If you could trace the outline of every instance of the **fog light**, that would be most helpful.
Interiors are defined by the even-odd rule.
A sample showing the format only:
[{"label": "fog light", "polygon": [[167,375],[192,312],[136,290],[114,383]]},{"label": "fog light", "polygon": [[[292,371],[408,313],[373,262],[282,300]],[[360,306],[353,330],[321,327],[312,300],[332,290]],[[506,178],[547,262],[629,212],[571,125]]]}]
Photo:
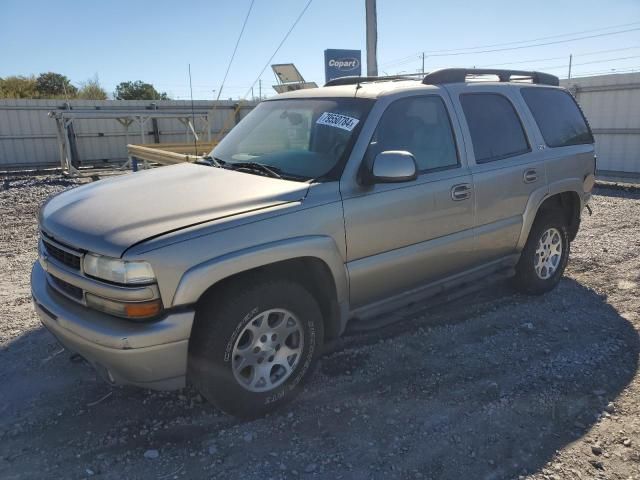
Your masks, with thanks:
[{"label": "fog light", "polygon": [[88,293],[86,293],[85,297],[88,306],[95,309],[120,317],[132,319],[141,319],[153,317],[162,311],[162,304],[159,299],[147,302],[140,302],[130,303],[111,300]]}]

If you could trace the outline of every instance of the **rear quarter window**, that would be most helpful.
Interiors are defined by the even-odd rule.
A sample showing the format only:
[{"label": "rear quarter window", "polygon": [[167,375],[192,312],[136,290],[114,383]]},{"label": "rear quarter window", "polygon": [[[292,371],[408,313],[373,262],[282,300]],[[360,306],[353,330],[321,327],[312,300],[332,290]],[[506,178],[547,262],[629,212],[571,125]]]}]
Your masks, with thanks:
[{"label": "rear quarter window", "polygon": [[539,128],[546,144],[551,148],[593,143],[593,136],[585,119],[574,98],[566,91],[557,89],[528,87],[521,89],[521,93]]}]

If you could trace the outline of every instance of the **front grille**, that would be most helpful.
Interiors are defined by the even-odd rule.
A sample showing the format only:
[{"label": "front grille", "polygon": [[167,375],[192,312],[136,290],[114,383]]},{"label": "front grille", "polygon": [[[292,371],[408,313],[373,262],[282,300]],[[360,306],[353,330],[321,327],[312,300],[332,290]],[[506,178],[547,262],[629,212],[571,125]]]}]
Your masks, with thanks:
[{"label": "front grille", "polygon": [[61,249],[44,239],[43,238],[43,243],[47,253],[50,256],[61,263],[71,268],[76,270],[80,270],[80,256],[70,253],[65,250]]},{"label": "front grille", "polygon": [[80,288],[71,284],[52,275],[50,277],[57,288],[71,297],[77,300],[81,301],[83,298],[83,290]]}]

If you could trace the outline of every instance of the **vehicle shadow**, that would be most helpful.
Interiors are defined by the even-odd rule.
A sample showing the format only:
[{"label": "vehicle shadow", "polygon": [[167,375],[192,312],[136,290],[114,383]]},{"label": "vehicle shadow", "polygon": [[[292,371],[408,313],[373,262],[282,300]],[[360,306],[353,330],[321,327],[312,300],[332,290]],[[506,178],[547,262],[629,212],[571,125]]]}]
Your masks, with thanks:
[{"label": "vehicle shadow", "polygon": [[[638,372],[639,334],[602,296],[567,277],[553,292],[536,298],[514,294],[505,283],[440,307],[414,306],[403,321],[378,330],[344,337],[322,358],[316,375],[292,404],[281,411],[253,422],[239,422],[203,402],[192,388],[177,392],[152,392],[131,388],[112,388],[100,382],[86,365],[69,363],[65,354],[27,369],[1,370],[7,414],[12,411],[11,421],[0,433],[0,455],[9,460],[23,448],[59,448],[58,464],[83,472],[89,462],[113,473],[122,473],[119,461],[130,452],[136,452],[125,473],[161,474],[158,464],[143,463],[141,452],[153,447],[185,464],[185,473],[193,479],[205,475],[191,453],[203,454],[213,442],[216,447],[212,459],[221,478],[236,478],[248,471],[260,471],[273,457],[273,452],[286,452],[276,478],[294,478],[312,462],[315,478],[362,478],[505,479],[540,471],[556,452],[586,434]],[[35,344],[46,358],[57,350],[46,332],[33,331],[0,350],[0,363],[14,362]],[[39,466],[31,457],[15,455],[0,471],[28,473]],[[64,447],[81,432],[91,431],[91,439],[81,450]],[[261,440],[252,442],[250,457],[242,447],[248,435]]]},{"label": "vehicle shadow", "polygon": [[[636,329],[598,294],[569,278],[564,278],[556,290],[540,297],[528,297],[512,293],[507,282],[469,297],[429,310],[414,309],[413,319],[364,336],[364,342],[375,347],[371,350],[354,347],[363,340],[346,339],[345,346],[324,360],[322,368],[326,376],[343,378],[358,370],[366,369],[375,371],[368,382],[351,382],[339,396],[342,401],[346,394],[361,400],[379,413],[380,428],[373,436],[373,452],[362,452],[365,458],[385,472],[383,447],[393,446],[401,457],[404,469],[440,479],[479,478],[512,478],[539,471],[560,449],[585,435],[606,414],[605,409],[632,380],[637,372],[640,341]],[[312,400],[331,403],[338,391],[323,391]],[[344,423],[337,421],[333,426],[339,430]]]}]

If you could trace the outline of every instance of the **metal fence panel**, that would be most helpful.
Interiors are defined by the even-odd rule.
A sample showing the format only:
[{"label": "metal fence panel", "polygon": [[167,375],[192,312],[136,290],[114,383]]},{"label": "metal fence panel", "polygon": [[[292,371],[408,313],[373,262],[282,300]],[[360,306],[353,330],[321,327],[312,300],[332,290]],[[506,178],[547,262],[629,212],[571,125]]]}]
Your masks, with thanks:
[{"label": "metal fence panel", "polygon": [[[47,116],[50,111],[59,111],[67,109],[66,101],[59,100],[1,99],[0,104],[0,170],[10,168],[34,168],[60,165],[60,161],[55,121]],[[125,129],[116,119],[76,119],[73,123],[77,141],[78,153],[82,162],[95,164],[101,162],[122,161],[127,158]],[[156,109],[165,112],[190,114],[191,110],[191,101],[158,101],[70,100],[67,105],[73,110],[116,111]],[[235,123],[234,111],[237,103],[232,101],[194,101],[195,112],[209,112],[212,138],[216,138],[224,124],[229,130]],[[157,120],[161,143],[183,142],[193,138],[188,136],[185,125],[175,118],[163,118]],[[137,125],[130,125],[129,143],[154,143],[152,121],[145,124],[144,137]],[[256,102],[246,102],[241,105],[240,118],[244,117],[255,106]],[[196,120],[196,129],[199,133],[205,128],[202,120]]]},{"label": "metal fence panel", "polygon": [[[562,80],[561,84],[573,92],[588,118],[595,135],[599,170],[604,173],[640,176],[640,73],[629,73]],[[0,168],[55,166],[60,165],[56,134],[55,121],[47,117],[48,111],[65,109],[65,102],[61,100],[7,100],[0,100]],[[77,119],[74,123],[79,155],[83,162],[119,161],[126,159],[126,140],[124,127],[112,119]],[[99,101],[71,100],[68,105],[73,109],[92,109],[98,110],[156,108],[169,111],[191,112],[191,101]],[[227,129],[234,125],[234,101],[223,101],[216,104],[210,124],[213,139],[226,124]],[[183,142],[187,138],[185,126],[177,119],[157,119],[161,143]],[[146,126],[143,142],[139,129],[131,125],[129,143],[153,143],[152,127],[150,122]],[[214,102],[206,101],[194,101],[196,111],[212,111]],[[242,117],[254,107],[256,103],[245,103],[240,112]]]},{"label": "metal fence panel", "polygon": [[593,130],[596,141],[596,152],[598,156],[598,168],[600,176],[640,177],[640,73],[630,73],[626,74],[606,75],[562,80],[561,84],[572,92],[583,109]]}]

